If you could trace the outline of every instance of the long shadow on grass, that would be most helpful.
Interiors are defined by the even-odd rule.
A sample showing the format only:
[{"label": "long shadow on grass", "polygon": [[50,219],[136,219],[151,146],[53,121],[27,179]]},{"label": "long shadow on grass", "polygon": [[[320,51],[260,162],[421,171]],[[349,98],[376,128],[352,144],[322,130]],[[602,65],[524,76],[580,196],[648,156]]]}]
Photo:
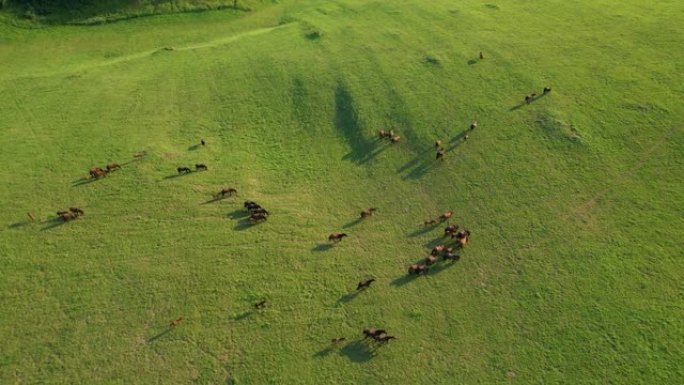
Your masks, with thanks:
[{"label": "long shadow on grass", "polygon": [[343,225],[342,228],[346,229],[354,226],[358,224],[362,221],[362,218],[357,218]]},{"label": "long shadow on grass", "polygon": [[335,108],[334,125],[342,134],[351,150],[350,152],[343,156],[343,160],[350,160],[358,164],[363,164],[369,161],[386,149],[389,145],[380,146],[379,141],[370,140],[365,137],[355,108],[352,96],[344,85],[338,84],[335,93]]},{"label": "long shadow on grass", "polygon": [[239,219],[247,217],[249,215],[248,212],[247,212],[243,210],[235,210],[235,211],[228,213],[227,216],[232,219]]},{"label": "long shadow on grass", "polygon": [[340,354],[345,356],[349,358],[352,362],[361,363],[367,362],[372,359],[375,355],[375,349],[365,344],[361,341],[354,341],[349,343],[340,349]]},{"label": "long shadow on grass", "polygon": [[333,247],[333,245],[328,243],[319,243],[318,245],[313,248],[312,247],[312,251],[321,252],[329,250]]},{"label": "long shadow on grass", "polygon": [[171,327],[169,327],[160,333],[146,340],[147,343],[151,343],[162,337],[167,334],[173,330]]}]

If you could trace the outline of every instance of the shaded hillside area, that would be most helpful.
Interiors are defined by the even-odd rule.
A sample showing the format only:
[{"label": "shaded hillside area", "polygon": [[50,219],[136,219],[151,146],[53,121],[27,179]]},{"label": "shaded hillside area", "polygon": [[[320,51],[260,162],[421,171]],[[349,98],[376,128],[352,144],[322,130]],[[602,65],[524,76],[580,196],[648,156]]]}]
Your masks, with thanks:
[{"label": "shaded hillside area", "polygon": [[82,24],[97,24],[144,16],[184,12],[198,12],[223,9],[233,9],[237,11],[246,12],[263,3],[269,3],[273,1],[259,0],[1,0],[0,7],[9,10],[24,19],[28,19],[36,22]]}]

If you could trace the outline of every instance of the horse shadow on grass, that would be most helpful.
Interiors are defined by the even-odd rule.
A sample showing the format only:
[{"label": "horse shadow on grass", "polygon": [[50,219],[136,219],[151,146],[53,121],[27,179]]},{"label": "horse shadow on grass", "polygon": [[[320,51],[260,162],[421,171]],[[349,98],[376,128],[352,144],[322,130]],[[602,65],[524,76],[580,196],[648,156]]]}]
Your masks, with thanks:
[{"label": "horse shadow on grass", "polygon": [[347,303],[351,301],[358,296],[361,292],[359,291],[355,291],[344,295],[339,298],[338,298],[337,302],[338,304]]},{"label": "horse shadow on grass", "polygon": [[312,251],[321,252],[327,251],[331,249],[333,246],[332,244],[326,243],[319,243],[318,245],[312,248]]},{"label": "horse shadow on grass", "polygon": [[392,286],[399,287],[403,286],[409,283],[414,281],[418,276],[419,275],[411,274],[407,274],[397,278],[390,283]]},{"label": "horse shadow on grass", "polygon": [[473,65],[478,63],[479,61],[476,59],[471,59],[467,61],[468,66],[469,65]]},{"label": "horse shadow on grass", "polygon": [[7,226],[9,229],[13,229],[23,227],[30,224],[31,222],[32,221],[25,220],[23,221],[21,221],[10,224]]},{"label": "horse shadow on grass", "polygon": [[349,343],[340,349],[339,354],[345,356],[353,362],[358,363],[363,363],[367,362],[372,359],[375,355],[376,347],[371,347],[361,341],[357,340]]},{"label": "horse shadow on grass", "polygon": [[196,144],[192,145],[188,147],[188,151],[194,151],[200,148],[201,148],[201,144]]},{"label": "horse shadow on grass", "polygon": [[246,319],[250,317],[254,314],[254,311],[252,310],[248,311],[246,311],[234,317],[235,322],[236,321],[240,321]]},{"label": "horse shadow on grass", "polygon": [[244,218],[248,216],[248,212],[247,212],[243,210],[235,210],[235,211],[228,213],[227,216],[232,219],[239,219]]},{"label": "horse shadow on grass", "polygon": [[432,231],[441,225],[439,223],[435,223],[435,224],[426,225],[421,228],[415,230],[407,235],[410,237],[415,237],[423,235]]},{"label": "horse shadow on grass", "polygon": [[238,231],[242,231],[253,227],[258,225],[264,221],[254,222],[250,222],[249,219],[242,219],[238,221],[238,222],[234,227],[233,229]]},{"label": "horse shadow on grass", "polygon": [[215,197],[213,198],[201,203],[203,205],[214,203],[220,201],[224,199],[224,197]]},{"label": "horse shadow on grass", "polygon": [[432,249],[436,246],[441,244],[445,244],[446,242],[444,238],[445,237],[440,236],[438,237],[431,239],[433,240],[428,241],[425,243],[424,244],[425,247],[431,250]]},{"label": "horse shadow on grass", "polygon": [[534,102],[539,99],[546,96],[547,94],[542,93],[542,94],[536,96],[528,101],[523,101],[513,106],[508,110],[510,111],[514,111],[519,109]]},{"label": "horse shadow on grass", "polygon": [[151,343],[164,336],[169,333],[174,329],[170,327],[168,327],[168,328],[159,333],[152,337],[151,337],[145,341],[148,343]]},{"label": "horse shadow on grass", "polygon": [[41,228],[41,231],[46,231],[63,225],[67,223],[58,217],[57,217],[44,222],[45,226]]},{"label": "horse shadow on grass", "polygon": [[342,228],[346,229],[354,226],[358,224],[362,221],[363,218],[357,218],[343,225]]},{"label": "horse shadow on grass", "polygon": [[334,350],[335,349],[331,347],[327,347],[317,352],[312,356],[315,358],[322,358],[327,356],[331,354]]},{"label": "horse shadow on grass", "polygon": [[178,173],[170,175],[167,176],[162,179],[167,180],[168,180],[177,178],[192,174],[195,172],[186,172],[184,173]]},{"label": "horse shadow on grass", "polygon": [[101,180],[103,178],[81,178],[73,182],[72,183],[72,187],[75,187],[90,184],[97,181]]}]

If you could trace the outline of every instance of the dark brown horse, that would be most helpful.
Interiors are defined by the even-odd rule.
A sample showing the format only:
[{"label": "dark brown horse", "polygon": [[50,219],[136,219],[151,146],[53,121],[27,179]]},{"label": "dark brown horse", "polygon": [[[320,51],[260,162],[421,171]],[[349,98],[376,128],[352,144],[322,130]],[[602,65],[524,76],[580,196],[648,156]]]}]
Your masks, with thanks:
[{"label": "dark brown horse", "polygon": [[196,171],[207,171],[208,169],[206,165],[202,164],[195,164],[195,167]]},{"label": "dark brown horse", "polygon": [[76,219],[78,216],[78,214],[70,212],[63,212],[60,216],[61,220],[65,222]]},{"label": "dark brown horse", "polygon": [[78,215],[84,215],[84,211],[81,209],[77,207],[71,207],[70,206],[69,211]]},{"label": "dark brown horse", "polygon": [[357,290],[365,289],[369,287],[375,280],[375,278],[367,278],[367,279],[360,281],[357,286]]},{"label": "dark brown horse", "polygon": [[250,215],[249,220],[252,223],[256,223],[258,222],[267,220],[267,215],[263,213],[254,213]]},{"label": "dark brown horse", "polygon": [[453,249],[449,247],[443,256],[443,260],[449,260],[454,261],[454,262],[459,260],[460,258],[460,256],[456,254],[453,253]]},{"label": "dark brown horse", "polygon": [[447,226],[444,230],[444,237],[452,235],[458,230],[459,226],[454,224]]},{"label": "dark brown horse", "polygon": [[365,209],[360,213],[361,218],[364,218],[372,216],[377,209],[372,207],[370,208]]},{"label": "dark brown horse", "polygon": [[417,264],[413,264],[409,266],[408,273],[409,274],[414,274],[418,275],[422,273],[427,273],[429,269],[428,266],[424,265]]},{"label": "dark brown horse", "polygon": [[268,216],[269,214],[269,212],[265,209],[261,207],[257,207],[259,208],[254,208],[250,210],[249,210],[252,215],[257,214],[263,214],[264,216]]},{"label": "dark brown horse", "polygon": [[440,215],[440,220],[443,221],[450,219],[453,215],[453,211],[451,211],[449,210]]},{"label": "dark brown horse", "polygon": [[435,256],[444,251],[446,247],[444,246],[446,245],[436,245],[431,251],[431,255],[433,255]]},{"label": "dark brown horse", "polygon": [[549,87],[544,87],[543,92],[543,94],[547,94],[547,93],[551,92],[551,88]]},{"label": "dark brown horse", "polygon": [[436,160],[444,159],[445,151],[442,149],[441,149],[437,151],[436,156]]},{"label": "dark brown horse", "polygon": [[473,129],[477,128],[477,121],[473,121],[470,126],[470,130],[475,130]]},{"label": "dark brown horse", "polygon": [[425,259],[425,264],[428,266],[435,264],[438,260],[437,256],[430,254],[432,255],[428,255]]},{"label": "dark brown horse", "polygon": [[369,328],[369,329],[363,329],[364,339],[371,338],[375,338],[387,333],[384,329]]},{"label": "dark brown horse", "polygon": [[117,170],[120,170],[121,168],[122,167],[118,164],[114,163],[111,163],[106,165],[106,169],[109,173],[110,172]]},{"label": "dark brown horse", "polygon": [[216,194],[216,198],[228,196],[232,196],[237,194],[237,190],[234,188],[230,187],[228,188],[224,188]]},{"label": "dark brown horse", "polygon": [[347,236],[347,234],[345,233],[333,233],[329,235],[328,240],[331,242],[338,242],[342,240],[343,238]]},{"label": "dark brown horse", "polygon": [[193,171],[189,168],[187,167],[179,167],[178,166],[177,171],[180,174],[190,173]]}]

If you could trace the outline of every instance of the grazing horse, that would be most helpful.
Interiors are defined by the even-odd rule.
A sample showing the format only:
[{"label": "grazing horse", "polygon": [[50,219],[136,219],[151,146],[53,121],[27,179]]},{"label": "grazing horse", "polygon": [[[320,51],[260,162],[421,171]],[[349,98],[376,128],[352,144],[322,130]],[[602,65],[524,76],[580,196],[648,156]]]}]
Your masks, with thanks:
[{"label": "grazing horse", "polygon": [[331,242],[338,242],[342,240],[342,238],[346,237],[348,235],[345,233],[333,233],[329,235],[328,240]]},{"label": "grazing horse", "polygon": [[142,159],[146,154],[146,152],[145,152],[134,153],[133,158],[136,160],[142,160]]},{"label": "grazing horse", "polygon": [[440,220],[443,221],[450,219],[453,215],[453,211],[449,210],[440,215]]},{"label": "grazing horse", "polygon": [[435,256],[444,251],[446,247],[443,245],[436,245],[431,251],[431,255],[433,255]]},{"label": "grazing horse", "polygon": [[205,146],[206,144],[205,140],[203,139],[202,138],[200,142],[202,146]]},{"label": "grazing horse", "polygon": [[378,135],[380,139],[382,139],[386,137],[387,136],[387,132],[383,129],[379,129],[378,131]]},{"label": "grazing horse", "polygon": [[71,212],[78,215],[84,215],[84,211],[81,209],[77,207],[70,207],[69,210]]},{"label": "grazing horse", "polygon": [[267,300],[263,300],[254,304],[254,308],[257,309],[261,309],[265,308],[267,304]]},{"label": "grazing horse", "polygon": [[438,260],[437,256],[433,254],[429,255],[425,258],[425,264],[428,266],[435,264]]},{"label": "grazing horse", "polygon": [[436,140],[435,143],[435,148],[437,149],[441,149],[443,147],[443,143],[442,140]]},{"label": "grazing horse", "polygon": [[96,179],[106,176],[107,173],[108,172],[99,167],[94,167],[89,170],[89,174],[91,178],[95,178]]},{"label": "grazing horse", "polygon": [[483,60],[484,58],[483,52],[481,51],[480,50],[479,56],[480,60]]},{"label": "grazing horse", "polygon": [[196,171],[207,171],[208,169],[206,165],[202,164],[195,164]]},{"label": "grazing horse", "polygon": [[191,173],[193,171],[190,168],[186,167],[178,167],[177,170],[178,173],[181,174],[187,173]]},{"label": "grazing horse", "polygon": [[397,339],[396,338],[395,336],[387,335],[379,335],[381,336],[373,337],[376,342],[381,343],[385,343],[393,339]]},{"label": "grazing horse", "polygon": [[267,218],[267,214],[261,213],[252,213],[249,218],[249,221],[252,223],[256,223],[260,221],[265,221]]},{"label": "grazing horse", "polygon": [[409,274],[414,274],[418,275],[422,273],[427,273],[429,269],[426,265],[414,264],[413,265],[409,266],[408,273]]},{"label": "grazing horse", "polygon": [[525,103],[529,104],[532,101],[532,97],[528,95],[526,96],[525,97]]},{"label": "grazing horse", "polygon": [[390,129],[386,136],[390,138],[394,137],[395,135],[396,137],[394,130],[392,129]]},{"label": "grazing horse", "polygon": [[452,248],[449,248],[443,256],[443,260],[447,260],[458,261],[460,258],[460,256],[456,254],[453,253]]},{"label": "grazing horse", "polygon": [[465,135],[462,140],[465,141],[469,139],[469,136],[467,135]]},{"label": "grazing horse", "polygon": [[106,169],[109,173],[110,172],[117,170],[120,170],[121,168],[120,164],[112,163],[106,165]]},{"label": "grazing horse", "polygon": [[444,230],[444,237],[451,235],[452,235],[458,230],[459,226],[455,224],[454,224],[447,226]]},{"label": "grazing horse", "polygon": [[235,188],[229,187],[231,188],[224,188],[216,194],[215,198],[224,197],[227,195],[230,196],[235,195],[237,194],[237,190]]},{"label": "grazing horse", "polygon": [[249,201],[245,201],[243,205],[245,209],[246,208],[249,208],[251,206],[256,206],[254,205],[258,206],[259,205],[256,202],[252,201],[247,200]]},{"label": "grazing horse", "polygon": [[252,215],[259,214],[266,216],[270,215],[269,214],[269,212],[265,209],[261,207],[257,207],[259,208],[256,208],[249,210]]},{"label": "grazing horse", "polygon": [[384,329],[369,328],[371,329],[363,329],[364,339],[371,338],[375,338],[387,333]]},{"label": "grazing horse", "polygon": [[461,249],[462,248],[468,243],[468,241],[470,235],[470,231],[465,229],[460,231],[453,236],[457,239],[458,245]]},{"label": "grazing horse", "polygon": [[436,160],[444,159],[445,151],[442,149],[441,149],[437,151],[436,156]]},{"label": "grazing horse", "polygon": [[183,320],[183,317],[179,317],[179,318],[170,322],[169,327],[174,328],[179,326]]},{"label": "grazing horse", "polygon": [[357,290],[359,290],[367,288],[375,281],[375,278],[367,278],[367,279],[360,281],[357,286]]},{"label": "grazing horse", "polygon": [[331,340],[331,344],[335,346],[338,345],[343,342],[347,340],[346,339],[345,337],[336,337],[338,338],[334,338]]},{"label": "grazing horse", "polygon": [[360,213],[361,218],[364,218],[372,216],[377,209],[372,207],[370,208],[365,209]]},{"label": "grazing horse", "polygon": [[547,94],[547,93],[551,92],[551,88],[549,87],[544,87],[543,92],[543,94]]},{"label": "grazing horse", "polygon": [[473,129],[477,128],[477,121],[473,121],[470,126],[470,130],[475,130]]},{"label": "grazing horse", "polygon": [[400,141],[400,139],[401,139],[399,135],[395,135],[391,137],[390,140],[392,143],[396,143]]},{"label": "grazing horse", "polygon": [[63,212],[60,216],[61,220],[62,220],[65,222],[76,219],[78,216],[78,214],[70,212]]}]

